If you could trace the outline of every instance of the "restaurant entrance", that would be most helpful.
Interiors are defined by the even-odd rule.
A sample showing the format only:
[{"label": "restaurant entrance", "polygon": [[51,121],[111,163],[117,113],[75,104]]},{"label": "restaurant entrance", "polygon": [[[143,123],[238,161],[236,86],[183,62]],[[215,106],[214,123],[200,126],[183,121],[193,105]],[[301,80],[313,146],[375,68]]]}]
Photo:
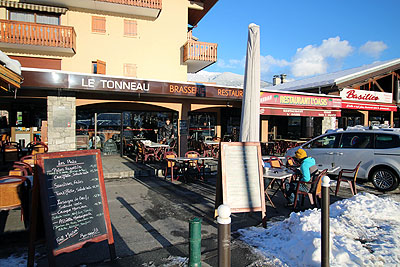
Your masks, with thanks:
[{"label": "restaurant entrance", "polygon": [[143,111],[139,110],[131,111],[124,111],[113,109],[98,109],[83,107],[78,107],[76,114],[76,139],[77,149],[100,149],[104,155],[114,155],[119,154],[124,155],[133,153],[136,146],[136,142],[142,140],[149,140],[153,142],[160,141],[159,129],[165,124],[165,120],[169,118],[173,124],[176,131],[177,119],[178,117],[177,112],[153,111]]}]

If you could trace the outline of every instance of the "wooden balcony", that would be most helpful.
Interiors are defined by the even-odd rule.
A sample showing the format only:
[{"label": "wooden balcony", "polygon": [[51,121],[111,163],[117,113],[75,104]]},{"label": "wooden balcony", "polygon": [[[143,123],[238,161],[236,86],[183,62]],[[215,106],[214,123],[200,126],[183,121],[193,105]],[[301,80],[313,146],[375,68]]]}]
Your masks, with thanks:
[{"label": "wooden balcony", "polygon": [[6,20],[0,20],[0,46],[1,50],[11,52],[19,52],[23,51],[28,52],[39,52],[58,55],[71,55],[75,54],[76,48],[76,34],[73,27],[32,23]]},{"label": "wooden balcony", "polygon": [[162,0],[20,0],[23,2],[62,7],[69,8],[74,8],[92,10],[102,12],[106,11],[107,12],[135,16],[140,16],[152,18],[154,19],[157,18],[162,8]]},{"label": "wooden balcony", "polygon": [[184,46],[184,50],[183,61],[187,64],[189,73],[195,73],[216,62],[217,60],[217,44],[213,43],[200,42],[189,39]]}]

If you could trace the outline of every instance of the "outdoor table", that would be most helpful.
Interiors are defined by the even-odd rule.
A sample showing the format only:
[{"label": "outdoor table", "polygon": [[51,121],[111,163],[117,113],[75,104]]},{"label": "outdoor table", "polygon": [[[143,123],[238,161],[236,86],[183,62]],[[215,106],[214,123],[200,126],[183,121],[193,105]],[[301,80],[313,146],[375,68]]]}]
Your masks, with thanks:
[{"label": "outdoor table", "polygon": [[264,168],[264,172],[263,177],[264,179],[268,178],[273,180],[268,184],[272,184],[274,181],[278,181],[278,188],[273,194],[270,198],[267,192],[267,187],[265,190],[265,194],[269,200],[273,208],[275,208],[275,206],[271,199],[272,198],[273,198],[280,189],[283,194],[284,194],[284,190],[283,186],[286,179],[291,178],[294,174],[295,172],[289,169],[283,168],[285,169],[269,168]]},{"label": "outdoor table", "polygon": [[217,141],[207,140],[203,142],[207,145],[219,145],[219,142]]},{"label": "outdoor table", "polygon": [[166,144],[162,144],[153,142],[150,143],[152,144],[146,144],[144,143],[146,147],[152,148],[155,149],[155,154],[158,160],[159,160],[163,159],[165,154],[165,150],[168,148],[170,148],[170,146]]},{"label": "outdoor table", "polygon": [[204,168],[205,166],[204,161],[207,160],[212,160],[215,158],[211,157],[177,157],[175,158],[170,158],[166,159],[169,161],[173,161],[177,163],[181,163],[182,164],[180,168],[183,173],[184,177],[185,176],[185,180],[187,180],[186,178],[189,177],[188,173],[190,161],[197,161],[201,160],[203,162],[200,165],[203,170],[203,176],[201,176],[202,181],[204,178]]}]

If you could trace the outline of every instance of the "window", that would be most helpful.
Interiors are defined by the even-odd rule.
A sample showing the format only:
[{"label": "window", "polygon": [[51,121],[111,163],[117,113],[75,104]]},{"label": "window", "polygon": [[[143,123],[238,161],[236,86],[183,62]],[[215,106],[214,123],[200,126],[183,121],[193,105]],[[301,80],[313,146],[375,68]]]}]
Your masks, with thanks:
[{"label": "window", "polygon": [[343,133],[341,141],[339,147],[342,148],[351,148],[355,149],[364,148],[372,148],[372,146],[373,134],[369,133]]},{"label": "window", "polygon": [[337,138],[341,135],[336,134],[332,134],[330,135],[324,136],[313,141],[308,145],[307,144],[306,148],[332,148],[337,147],[337,145],[339,138]]},{"label": "window", "polygon": [[384,134],[377,134],[376,137],[375,143],[375,147],[376,149],[380,149],[395,148],[400,147],[400,142],[399,137],[398,135]]},{"label": "window", "polygon": [[93,61],[92,64],[92,72],[95,74],[106,74],[106,62],[99,60],[95,61]]},{"label": "window", "polygon": [[45,12],[39,12],[15,10],[9,10],[9,20],[28,22],[35,23],[44,24],[59,25],[60,20],[59,19],[59,15]]},{"label": "window", "polygon": [[106,33],[106,18],[104,17],[92,16],[92,32],[95,33]]},{"label": "window", "polygon": [[137,77],[137,68],[136,64],[124,64],[124,71],[123,69],[124,76],[131,77]]},{"label": "window", "polygon": [[134,20],[124,20],[124,36],[129,37],[136,37],[137,35],[137,22]]}]

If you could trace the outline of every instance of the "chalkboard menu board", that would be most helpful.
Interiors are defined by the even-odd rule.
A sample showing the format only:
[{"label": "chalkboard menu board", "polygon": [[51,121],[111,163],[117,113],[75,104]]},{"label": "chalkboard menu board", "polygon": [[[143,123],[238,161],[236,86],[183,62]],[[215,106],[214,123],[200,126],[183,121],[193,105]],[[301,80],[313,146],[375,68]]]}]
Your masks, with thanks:
[{"label": "chalkboard menu board", "polygon": [[[262,211],[263,222],[265,219],[265,202],[263,176],[263,169],[260,143],[256,142],[222,142],[220,146],[221,147],[220,168],[221,174],[217,181],[217,202],[223,201],[216,205],[223,204],[229,205],[232,213],[239,212]],[[222,198],[218,196],[220,194],[222,194]]]},{"label": "chalkboard menu board", "polygon": [[44,216],[47,243],[54,255],[79,249],[87,242],[99,242],[108,239],[109,244],[113,244],[113,240],[103,177],[102,167],[99,150],[82,150],[78,151],[74,151],[39,154],[37,160],[37,166],[39,171],[40,193]]}]

